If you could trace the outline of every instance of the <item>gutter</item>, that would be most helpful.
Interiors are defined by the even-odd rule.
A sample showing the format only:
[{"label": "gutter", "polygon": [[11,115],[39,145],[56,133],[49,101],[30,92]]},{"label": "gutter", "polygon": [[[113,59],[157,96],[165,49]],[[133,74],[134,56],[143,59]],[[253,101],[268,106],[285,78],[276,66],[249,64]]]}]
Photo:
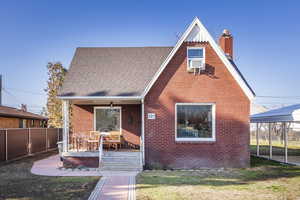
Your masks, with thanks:
[{"label": "gutter", "polygon": [[57,96],[57,98],[64,100],[109,100],[111,99],[116,100],[140,100],[144,99],[140,96]]}]

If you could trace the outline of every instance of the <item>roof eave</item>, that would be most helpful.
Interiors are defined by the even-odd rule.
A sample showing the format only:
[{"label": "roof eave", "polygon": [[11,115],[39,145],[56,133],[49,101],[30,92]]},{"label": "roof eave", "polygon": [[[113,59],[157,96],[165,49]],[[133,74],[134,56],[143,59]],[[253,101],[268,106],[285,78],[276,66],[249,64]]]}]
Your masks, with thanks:
[{"label": "roof eave", "polygon": [[144,98],[140,96],[58,96],[57,98],[64,100],[111,100],[109,99],[116,100],[141,100]]},{"label": "roof eave", "polygon": [[48,118],[46,117],[37,117],[29,116],[14,114],[7,114],[1,113],[0,116],[1,117],[13,118],[26,119],[42,120],[48,120]]}]

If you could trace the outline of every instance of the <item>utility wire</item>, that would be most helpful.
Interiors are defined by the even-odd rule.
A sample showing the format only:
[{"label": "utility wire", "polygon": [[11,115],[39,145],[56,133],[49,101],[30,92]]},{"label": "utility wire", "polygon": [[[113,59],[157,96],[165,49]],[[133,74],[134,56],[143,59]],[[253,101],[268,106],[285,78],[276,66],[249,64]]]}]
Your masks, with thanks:
[{"label": "utility wire", "polygon": [[14,99],[22,104],[24,103],[21,101],[15,96],[9,92],[4,88],[3,87],[3,91],[10,96],[14,98]]},{"label": "utility wire", "polygon": [[[42,108],[45,106],[41,105],[34,105],[26,104],[27,107],[32,108]],[[7,106],[12,107],[17,107],[21,105],[17,104],[4,104]]]},{"label": "utility wire", "polygon": [[272,98],[287,99],[300,99],[300,96],[257,96],[255,97],[262,98]]},{"label": "utility wire", "polygon": [[[33,105],[29,106],[27,105],[32,112],[36,113],[40,111],[41,111],[43,106]],[[7,94],[12,97],[17,101],[21,103],[19,104],[23,104],[23,102],[19,100],[16,96],[12,94],[4,88],[3,87],[3,91]]]},{"label": "utility wire", "polygon": [[43,95],[43,93],[28,91],[29,90],[24,90],[16,88],[13,88],[7,87],[2,89],[7,89],[16,91],[24,93],[33,94],[31,95],[36,95],[45,96],[45,92]]}]

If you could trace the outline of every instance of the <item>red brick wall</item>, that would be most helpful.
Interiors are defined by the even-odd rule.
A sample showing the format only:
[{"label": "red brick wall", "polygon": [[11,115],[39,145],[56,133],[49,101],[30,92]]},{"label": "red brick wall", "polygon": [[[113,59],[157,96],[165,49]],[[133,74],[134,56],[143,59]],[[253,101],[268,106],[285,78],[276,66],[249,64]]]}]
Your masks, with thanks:
[{"label": "red brick wall", "polygon": [[[140,145],[140,140],[139,138],[141,130],[141,105],[115,105],[117,106],[121,106],[122,108],[122,113],[121,117],[122,123],[121,122],[122,132],[123,138],[129,143],[136,145]],[[71,121],[72,131],[75,133],[81,132],[85,132],[87,133],[92,130],[93,130],[94,126],[94,105],[72,105],[72,114]]]},{"label": "red brick wall", "polygon": [[63,166],[67,168],[70,168],[82,166],[88,167],[95,168],[99,167],[99,157],[77,157],[65,156],[63,159]]},{"label": "red brick wall", "polygon": [[94,118],[93,113],[93,107],[95,106],[85,105],[72,105],[71,125],[71,131],[75,133],[86,132],[92,131],[94,129],[93,122]]},{"label": "red brick wall", "polygon": [[[234,79],[208,43],[184,43],[180,48],[158,79],[145,98],[145,147],[146,165],[150,166],[159,165],[163,167],[180,168],[221,167],[244,167],[249,165],[249,116],[250,102]],[[216,142],[175,142],[175,103],[180,102],[216,103]],[[206,72],[200,75],[196,75],[187,72],[187,62],[186,58],[187,46],[204,46],[206,50]],[[156,120],[148,120],[146,117],[149,112],[156,113]]]}]

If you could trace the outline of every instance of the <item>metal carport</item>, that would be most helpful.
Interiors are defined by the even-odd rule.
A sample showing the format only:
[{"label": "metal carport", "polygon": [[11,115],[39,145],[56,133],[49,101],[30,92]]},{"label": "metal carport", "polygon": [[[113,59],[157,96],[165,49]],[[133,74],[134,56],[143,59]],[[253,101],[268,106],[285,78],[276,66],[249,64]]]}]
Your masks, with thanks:
[{"label": "metal carport", "polygon": [[250,117],[251,127],[251,153],[260,156],[286,163],[300,164],[300,104],[296,104],[294,105],[288,106],[277,109],[270,110],[266,112],[255,114]]}]

